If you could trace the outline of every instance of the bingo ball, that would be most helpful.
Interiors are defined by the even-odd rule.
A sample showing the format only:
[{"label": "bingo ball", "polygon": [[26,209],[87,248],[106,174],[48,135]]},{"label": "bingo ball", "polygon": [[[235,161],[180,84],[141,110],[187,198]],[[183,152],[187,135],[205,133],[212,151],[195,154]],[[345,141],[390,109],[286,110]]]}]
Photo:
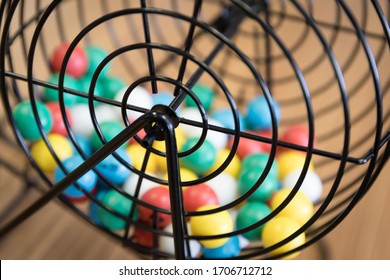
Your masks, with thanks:
[{"label": "bingo ball", "polygon": [[[254,140],[248,138],[240,137],[238,144],[236,153],[241,160],[248,156],[252,154],[259,153],[268,153],[270,145],[269,144]],[[233,147],[233,143],[234,139],[235,138],[231,137],[228,142],[228,147],[231,148]]]},{"label": "bingo ball", "polygon": [[234,236],[229,238],[227,242],[221,246],[216,248],[210,248],[204,247],[202,250],[204,258],[209,259],[223,259],[235,257],[239,255],[241,251],[240,245],[240,241],[238,236]]},{"label": "bingo ball", "polygon": [[254,130],[267,130],[272,128],[272,116],[270,106],[272,106],[274,113],[276,124],[278,124],[280,120],[280,110],[279,106],[277,102],[271,98],[270,103],[272,104],[268,104],[267,99],[263,96],[258,96],[249,102],[248,105],[246,117],[246,123],[249,129]]},{"label": "bingo ball", "polygon": [[[57,163],[48,147],[43,139],[41,139],[33,144],[31,148],[31,154],[36,163],[40,169],[44,172],[49,174],[53,173],[56,167],[57,167]],[[65,160],[73,155],[73,149],[71,145],[67,139],[63,136],[58,134],[49,134],[47,137],[53,151],[60,161]]]},{"label": "bingo ball", "polygon": [[69,108],[70,113],[72,120],[76,120],[73,123],[72,130],[74,134],[89,138],[90,136],[93,132],[94,131],[94,127],[92,122],[90,113],[89,108],[87,104],[76,104],[76,105]]},{"label": "bingo ball", "polygon": [[[282,180],[290,173],[297,170],[302,171],[306,160],[306,154],[302,152],[294,151],[288,151],[280,154],[277,159],[277,162],[279,170],[279,179]],[[314,171],[313,170],[313,165],[311,161],[309,164],[308,170]]]},{"label": "bingo ball", "polygon": [[187,212],[194,212],[200,207],[206,205],[217,205],[219,204],[217,195],[216,194],[213,189],[206,184],[202,183],[204,184],[201,184],[185,188],[183,192],[184,210]]},{"label": "bingo ball", "polygon": [[[284,142],[301,146],[306,147],[308,147],[309,141],[309,130],[307,127],[296,125],[292,126],[290,126],[281,136],[280,140]],[[280,152],[288,150],[288,148],[283,147],[279,147]],[[316,141],[314,138],[313,146],[315,146],[316,145]]]},{"label": "bingo ball", "polygon": [[[268,175],[260,185],[255,190],[248,198],[249,201],[253,201],[266,202],[274,193],[278,188],[278,182],[277,178],[272,176]],[[252,190],[255,186],[261,175],[262,171],[255,168],[251,169],[247,169],[242,173],[238,179],[238,185],[239,195],[243,195]]]},{"label": "bingo ball", "polygon": [[[115,138],[118,134],[124,130],[124,127],[120,122],[116,121],[107,121],[100,124],[100,128],[103,138],[107,142],[108,142]],[[102,147],[103,143],[98,134],[95,130],[90,137],[91,147],[94,151],[96,151]],[[123,147],[127,144],[125,143],[126,144],[122,145]]]},{"label": "bingo ball", "polygon": [[[210,88],[202,84],[198,83],[192,87],[192,90],[196,97],[199,99],[200,103],[204,108],[206,112],[210,110],[212,106],[215,94],[213,90]],[[187,95],[185,99],[185,105],[188,107],[197,107],[196,103],[195,102],[191,97]]]},{"label": "bingo ball", "polygon": [[[297,231],[300,227],[298,223],[294,220],[290,218],[284,217],[276,217],[265,224],[262,234],[261,238],[263,242],[264,247],[267,248],[271,246],[276,244],[285,239]],[[282,246],[276,249],[269,252],[270,255],[275,256],[285,253],[298,247],[305,243],[305,233],[302,233],[289,242]],[[296,252],[283,257],[283,259],[291,259],[296,257],[300,252]]]},{"label": "bingo ball", "polygon": [[[51,132],[65,136],[68,136],[68,134],[63,116],[61,111],[60,104],[58,103],[53,102],[49,102],[45,104],[50,111],[53,119],[53,126]],[[71,128],[73,123],[72,118],[70,112],[68,108],[65,108],[65,116],[70,127]]]},{"label": "bingo ball", "polygon": [[[143,247],[151,249],[152,248],[157,247],[157,244],[155,244],[155,235],[153,232],[143,228],[139,226],[135,226],[134,229],[133,236],[135,243]],[[158,240],[157,237],[156,240],[157,241]]]},{"label": "bingo ball", "polygon": [[[112,154],[99,163],[98,163],[96,167],[98,171],[102,174],[107,181],[115,185],[122,185],[125,181],[131,174],[131,170]],[[131,166],[131,160],[126,152],[123,148],[120,148],[115,151],[118,157]],[[105,186],[104,181],[99,183],[100,186]]]},{"label": "bingo ball", "polygon": [[109,210],[114,212],[110,212],[104,208],[100,207],[98,209],[98,214],[104,226],[109,229],[115,231],[124,229],[127,224],[125,218],[118,216],[118,214],[127,217],[131,218],[133,221],[137,214],[138,213],[134,212],[134,217],[129,217],[131,211],[132,205],[132,201],[126,197],[122,194],[113,189],[108,191],[102,198],[102,202]]},{"label": "bingo ball", "polygon": [[[54,89],[47,87],[45,87],[43,91],[43,99],[47,102],[60,102],[59,89]],[[64,82],[63,87],[66,88],[73,90],[80,90],[80,86],[78,82],[75,79],[68,75],[64,75]],[[69,107],[75,105],[78,101],[80,97],[76,95],[63,91],[63,99],[62,99],[65,105]],[[49,78],[47,82],[59,87],[59,75],[58,73],[53,73]]]},{"label": "bingo ball", "polygon": [[[85,76],[78,80],[79,85],[78,89],[82,92],[89,95],[91,83],[92,82],[92,78],[89,74]],[[104,90],[101,79],[98,79],[93,89],[92,93],[92,97],[103,97],[104,93]],[[89,101],[87,97],[82,96],[78,96],[77,101],[77,103],[81,103],[88,104]],[[100,104],[96,102],[95,102],[95,104]]]},{"label": "bingo ball", "polygon": [[[242,160],[241,174],[242,173],[249,169],[255,169],[259,171],[260,172],[264,172],[266,166],[269,160],[269,155],[265,153],[256,153],[249,155]],[[268,175],[273,177],[276,178],[278,177],[278,168],[276,160],[274,160],[271,165]]]},{"label": "bingo ball", "polygon": [[[86,73],[88,66],[88,60],[86,55],[84,51],[80,46],[76,46],[72,52],[68,61],[65,72],[69,75],[77,79],[82,77]],[[63,62],[66,53],[70,45],[69,43],[62,43],[55,49],[50,59],[50,64],[52,72],[60,72]]]},{"label": "bingo ball", "polygon": [[[181,109],[179,113],[178,112],[178,117],[189,121],[193,121],[201,123],[203,122],[202,117],[198,109],[196,108],[190,107],[186,107],[182,109]],[[194,136],[194,135],[198,137],[202,134],[202,127],[195,126],[181,122],[180,123],[178,127],[182,130],[184,134],[187,138],[190,137]]]},{"label": "bingo ball", "polygon": [[[169,224],[165,229],[164,227],[164,232],[172,234],[170,235],[160,235],[158,244],[159,246],[159,250],[162,252],[173,255],[175,254],[174,241],[174,239],[172,235],[173,231],[172,224]],[[201,246],[199,242],[195,240],[191,239],[188,241],[190,250],[190,254],[192,258],[196,258],[199,254],[201,250]],[[188,250],[186,244],[185,247],[185,256],[189,256]],[[191,234],[190,229],[189,230],[188,234],[190,235]]]},{"label": "bingo ball", "polygon": [[[142,195],[141,200],[146,203],[150,204],[153,207],[159,208],[161,209],[170,210],[170,200],[169,189],[163,186],[157,186],[147,191]],[[141,221],[150,226],[153,226],[155,222],[156,222],[158,228],[163,228],[167,226],[167,225],[171,223],[171,214],[160,212],[162,211],[158,209],[154,210],[152,208],[140,205],[138,205],[139,213],[139,217]],[[154,211],[157,211],[155,215],[154,216]],[[153,221],[156,216],[157,220]]]},{"label": "bingo ball", "polygon": [[[96,46],[90,45],[85,48],[85,50],[88,60],[88,67],[87,72],[90,76],[91,75],[95,72],[99,65],[106,57],[108,55],[106,51],[101,48]],[[108,72],[110,68],[110,64],[107,64],[102,70],[103,71],[99,74],[105,77]]]},{"label": "bingo ball", "polygon": [[[196,150],[190,154],[181,158],[181,163],[184,167],[189,169],[193,171],[198,175],[202,175],[207,173],[213,166],[216,160],[217,152],[214,146],[208,141],[205,139],[201,146]],[[182,152],[187,151],[190,149],[198,142],[198,138],[189,138],[184,144],[182,148]]]},{"label": "bingo ball", "polygon": [[[15,106],[12,113],[16,126],[19,130],[25,140],[34,141],[41,139],[41,136],[37,122],[35,120],[32,105],[30,101],[24,101]],[[43,103],[36,101],[36,107],[38,114],[40,122],[45,133],[49,133],[51,131],[53,124],[53,118],[51,113],[47,106]]]},{"label": "bingo ball", "polygon": [[[214,130],[209,129],[207,132],[206,138],[210,143],[214,145],[215,149],[218,151],[226,147],[229,139],[228,138],[228,134]],[[211,119],[209,119],[208,123],[217,127],[223,127],[223,125],[218,121]],[[193,135],[193,137],[200,137],[200,135]]]},{"label": "bingo ball", "polygon": [[[146,110],[150,110],[153,106],[153,102],[151,94],[144,88],[140,86],[135,87],[128,97],[127,102],[128,105],[137,107],[142,108]],[[131,120],[134,120],[143,115],[145,113],[131,109],[127,109],[127,118]],[[124,102],[123,98],[128,88],[126,87],[118,91],[115,96],[115,100],[119,102]],[[117,110],[118,117],[122,119],[122,115],[121,110]]]},{"label": "bingo ball", "polygon": [[[230,233],[233,231],[233,222],[232,218],[227,210],[222,211],[211,214],[190,217],[190,226],[192,234],[196,236],[211,236]],[[224,238],[204,239],[199,241],[203,246],[207,248],[216,248],[221,246],[227,242],[229,238],[225,236]],[[217,208],[217,205],[206,205],[197,209],[197,212],[205,211]]]},{"label": "bingo ball", "polygon": [[[154,187],[158,186],[158,184],[146,178],[142,178],[142,181],[139,189],[137,190],[138,183],[140,178],[138,174],[134,173],[128,178],[127,178],[123,185],[123,190],[130,195],[138,198],[142,197],[144,193]],[[152,175],[154,174],[150,174],[148,175]]]},{"label": "bingo ball", "polygon": [[102,96],[108,99],[109,99],[113,100],[118,92],[119,91],[123,88],[125,87],[125,83],[119,78],[114,76],[106,76],[102,84],[103,89]]},{"label": "bingo ball", "polygon": [[152,94],[152,97],[153,105],[163,105],[168,106],[172,102],[174,98],[173,94],[172,94],[168,92],[159,92],[156,94]]},{"label": "bingo ball", "polygon": [[[302,183],[299,188],[299,191],[305,194],[306,196],[313,204],[317,202],[321,195],[323,190],[321,178],[313,171],[309,170],[306,174],[304,179]],[[301,170],[298,170],[291,172],[286,176],[282,182],[282,188],[286,188],[291,189],[296,185],[301,174]]]},{"label": "bingo ball", "polygon": [[[192,171],[188,169],[181,167],[180,168],[180,178],[182,183],[186,182],[185,183],[194,181],[198,179],[198,176]],[[168,174],[167,172],[162,176],[163,180],[168,180]]]},{"label": "bingo ball", "polygon": [[[84,137],[85,136],[78,135],[74,135],[76,142],[76,143],[80,149],[84,154],[86,158],[90,157],[92,154],[92,148],[91,150],[89,139]],[[75,146],[74,148],[73,146],[74,154],[78,154],[79,153]]]},{"label": "bingo ball", "polygon": [[[224,109],[219,109],[213,112],[210,116],[213,119],[221,123],[225,129],[226,128],[233,130],[236,130],[236,126],[234,120],[234,116],[232,110],[228,108],[222,108]],[[240,132],[246,129],[245,121],[241,114],[240,115],[239,113],[238,118],[240,128]]]},{"label": "bingo ball", "polygon": [[[235,153],[233,157],[228,165],[223,171],[224,172],[228,174],[229,174],[235,178],[237,178],[239,175],[241,167],[241,162],[239,158]],[[209,172],[210,173],[218,169],[227,159],[230,153],[230,149],[223,149],[219,151],[218,151],[215,163]]]},{"label": "bingo ball", "polygon": [[[300,225],[304,224],[312,217],[314,210],[313,204],[311,202],[302,192],[298,191],[292,199],[287,205],[277,216],[283,216],[288,217],[296,221]],[[270,203],[271,209],[274,210],[284,201],[285,201],[287,197],[290,193],[292,189],[283,189],[275,193],[275,195],[271,198]]]},{"label": "bingo ball", "polygon": [[[96,202],[91,199],[90,202],[88,209],[88,216],[98,225],[103,225],[103,223],[98,213],[100,206]],[[100,190],[102,191],[98,191],[95,196],[95,199],[101,202],[104,196],[107,192],[107,190]]]},{"label": "bingo ball", "polygon": [[238,188],[236,179],[229,174],[227,173],[222,172],[222,173],[206,182],[213,189],[217,196],[218,197],[219,205],[223,206],[234,201],[238,198],[239,194],[238,193]]},{"label": "bingo ball", "polygon": [[[126,151],[129,155],[132,160],[134,166],[137,170],[141,170],[143,165],[146,152],[146,149],[137,143],[134,143],[129,145],[126,149]],[[150,154],[150,155],[147,162],[146,169],[145,171],[148,173],[156,173],[157,171],[158,166],[156,160],[156,156],[151,153]]]},{"label": "bingo ball", "polygon": [[[253,225],[269,215],[271,212],[271,210],[265,203],[253,201],[249,201],[243,206],[239,209],[236,220],[236,224],[237,230],[241,230]],[[259,225],[259,226],[249,231],[244,232],[242,235],[246,238],[252,241],[260,241],[261,235],[264,225]]]},{"label": "bingo ball", "polygon": [[[80,188],[88,192],[92,191],[96,185],[97,181],[97,174],[92,170],[90,170],[87,172],[76,181],[77,186],[75,185],[70,185],[68,188],[64,190],[63,195],[71,199],[75,199],[77,200],[82,199],[86,197],[83,191],[78,188]],[[81,165],[85,161],[78,155],[65,159],[62,163],[65,169],[66,173],[58,166],[55,170],[54,175],[54,179],[56,183],[60,181],[68,174],[74,170]]]}]

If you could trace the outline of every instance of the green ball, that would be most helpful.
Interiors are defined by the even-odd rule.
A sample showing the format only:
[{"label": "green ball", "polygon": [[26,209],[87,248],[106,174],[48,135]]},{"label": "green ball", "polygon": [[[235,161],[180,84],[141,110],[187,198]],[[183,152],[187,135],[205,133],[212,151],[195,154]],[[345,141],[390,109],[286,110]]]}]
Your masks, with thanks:
[{"label": "green ball", "polygon": [[[100,126],[101,131],[106,141],[108,142],[111,140],[121,132],[123,131],[124,127],[120,122],[114,121],[107,121],[101,123]],[[103,146],[103,144],[96,131],[94,131],[90,137],[90,141],[91,147],[93,151],[97,151],[99,149]],[[124,147],[126,146],[126,142],[123,146]]]},{"label": "green ball", "polygon": [[[31,102],[27,100],[20,103],[13,109],[12,113],[16,126],[19,130],[25,140],[34,141],[41,139],[41,134],[40,134],[37,122],[35,120],[32,107]],[[49,110],[43,102],[36,101],[36,106],[41,124],[45,133],[49,133],[51,130],[53,125],[53,121],[52,116]]]},{"label": "green ball", "polygon": [[[186,168],[194,172],[198,175],[203,175],[207,173],[213,166],[216,160],[217,152],[213,144],[212,144],[206,139],[199,148],[194,152],[189,155],[182,157],[181,160],[182,167]],[[184,152],[192,148],[198,142],[198,138],[188,138],[184,144],[181,150]]]},{"label": "green ball", "polygon": [[[192,89],[194,93],[199,99],[202,105],[206,111],[209,111],[212,105],[214,98],[215,94],[213,90],[210,88],[204,85],[197,83],[197,85],[196,83]],[[186,96],[185,103],[187,107],[197,107],[195,102],[190,96]]]},{"label": "green ball", "polygon": [[[256,223],[267,216],[271,213],[271,209],[265,204],[261,202],[251,201],[244,205],[238,212],[236,222],[236,226],[238,230],[245,228],[252,225]],[[251,241],[260,241],[262,232],[264,225],[262,225],[250,231],[247,231],[242,235]]]},{"label": "green ball", "polygon": [[[45,87],[43,93],[43,99],[47,102],[59,102],[59,95],[58,90],[47,87]],[[77,80],[68,75],[64,75],[64,88],[66,88],[74,90],[80,90],[80,86]],[[76,95],[70,93],[64,92],[63,93],[63,98],[65,105],[69,107],[74,105],[76,104],[79,97]],[[58,85],[59,83],[59,73],[54,73],[49,77],[48,82],[52,84]]]},{"label": "green ball", "polygon": [[[79,82],[79,90],[84,93],[89,94],[89,90],[92,79],[92,78],[93,77],[88,74],[87,75],[80,79]],[[102,79],[98,79],[96,84],[95,85],[93,96],[103,97],[104,95],[104,88],[103,81]],[[77,103],[82,104],[88,104],[88,98],[79,96],[77,98]],[[99,101],[94,103],[99,104]]]},{"label": "green ball", "polygon": [[[278,188],[278,182],[277,177],[270,176],[268,175],[260,186],[249,196],[248,201],[254,201],[267,202],[268,200]],[[248,192],[255,184],[261,176],[261,172],[257,169],[247,169],[238,177],[238,186],[239,194],[242,195]]]},{"label": "green ball", "polygon": [[111,76],[107,76],[105,80],[104,78],[103,85],[103,97],[104,97],[108,99],[114,99],[115,97],[121,89],[122,90],[125,86],[125,84],[120,78]]},{"label": "green ball", "polygon": [[[90,45],[91,46],[87,46],[85,50],[88,58],[88,67],[87,74],[92,75],[96,70],[99,65],[107,56],[108,55],[106,51],[99,47]],[[110,69],[110,64],[107,64],[102,70],[100,74],[100,75],[105,76],[107,76],[106,75]]]},{"label": "green ball", "polygon": [[[263,172],[269,159],[269,155],[265,153],[255,153],[247,156],[242,160],[241,169],[241,173],[245,172],[248,169],[256,169],[260,172]],[[276,160],[274,160],[271,166],[271,168],[268,174],[268,176],[272,176],[276,178],[278,177],[278,168]]]},{"label": "green ball", "polygon": [[[127,217],[130,213],[132,205],[132,201],[121,194],[115,190],[109,190],[103,197],[101,201],[105,205],[115,211]],[[115,231],[124,229],[126,225],[126,221],[122,218],[118,217],[105,209],[99,206],[98,211],[98,215],[103,225],[109,229]],[[136,211],[132,220],[136,220],[137,212]]]}]

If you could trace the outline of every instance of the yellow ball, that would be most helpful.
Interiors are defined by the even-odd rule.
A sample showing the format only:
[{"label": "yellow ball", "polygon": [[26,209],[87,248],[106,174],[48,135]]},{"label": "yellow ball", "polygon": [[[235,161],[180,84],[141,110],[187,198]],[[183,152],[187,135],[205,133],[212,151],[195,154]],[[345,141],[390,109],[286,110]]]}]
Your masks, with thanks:
[{"label": "yellow ball", "polygon": [[[312,216],[314,211],[314,207],[312,203],[302,192],[298,191],[291,201],[289,203],[277,216],[282,216],[290,218],[294,220],[301,226],[307,222]],[[287,197],[290,193],[292,189],[283,189],[274,194],[275,195],[271,198],[270,205],[272,210],[275,210]]]},{"label": "yellow ball", "polygon": [[[233,221],[231,216],[228,211],[226,210],[212,214],[199,216],[195,216],[190,219],[190,226],[192,234],[198,236],[206,236],[222,234],[228,233],[232,232],[233,228]],[[218,238],[216,239],[200,240],[200,242],[204,247],[211,248],[216,248],[221,246],[227,242],[229,238]],[[204,211],[217,208],[217,205],[206,205],[197,209],[197,211]]]},{"label": "yellow ball", "polygon": [[[31,150],[31,154],[33,158],[36,162],[40,169],[44,172],[49,174],[54,172],[55,168],[57,167],[57,163],[54,158],[49,149],[46,145],[43,138],[32,145]],[[48,134],[48,140],[58,158],[62,161],[72,156],[73,154],[73,150],[71,145],[67,139],[63,136],[58,134]]]},{"label": "yellow ball", "polygon": [[[193,181],[198,179],[198,176],[192,171],[183,167],[180,167],[180,172],[181,182],[188,182]],[[165,173],[163,177],[164,180],[168,180],[168,173]]]},{"label": "yellow ball", "polygon": [[[134,143],[129,145],[126,149],[126,151],[130,157],[133,165],[137,170],[141,170],[145,155],[146,151],[146,149],[137,143]],[[155,173],[157,170],[157,163],[155,157],[155,155],[151,153],[147,163],[146,172],[149,173]]]},{"label": "yellow ball", "polygon": [[[157,167],[162,173],[166,173],[167,171],[167,164],[166,157],[155,154],[151,154],[151,156],[156,163]],[[175,132],[176,142],[178,151],[180,151],[186,140],[186,138],[182,130],[176,127]],[[153,144],[153,148],[154,148],[159,151],[165,153],[166,151],[165,145],[165,141],[154,141]]]},{"label": "yellow ball", "polygon": [[[234,178],[238,178],[240,171],[241,166],[241,162],[238,156],[234,155],[231,161],[228,166],[224,169],[224,172],[234,177]],[[217,153],[217,157],[213,167],[210,169],[209,174],[214,171],[222,165],[225,161],[229,155],[230,151],[229,149],[222,149]]]},{"label": "yellow ball", "polygon": [[[282,180],[291,172],[297,170],[302,170],[304,166],[304,163],[306,159],[306,154],[302,152],[294,151],[288,151],[281,153],[277,160],[278,167],[279,171],[279,179]],[[311,161],[309,165],[309,170],[314,170],[313,165]]]},{"label": "yellow ball", "polygon": [[[299,224],[291,218],[283,217],[276,217],[264,225],[262,233],[262,239],[264,247],[267,248],[283,240],[291,235],[295,232],[300,228]],[[275,256],[287,252],[300,246],[304,244],[306,237],[305,233],[302,233],[289,242],[284,245],[273,250],[268,254]],[[283,257],[283,259],[291,259],[296,257],[300,252],[296,252]]]}]

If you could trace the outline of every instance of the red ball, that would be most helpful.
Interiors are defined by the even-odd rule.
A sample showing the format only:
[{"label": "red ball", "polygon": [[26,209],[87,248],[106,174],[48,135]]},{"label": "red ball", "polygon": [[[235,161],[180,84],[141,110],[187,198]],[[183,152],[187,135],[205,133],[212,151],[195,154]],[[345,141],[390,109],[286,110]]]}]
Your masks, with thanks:
[{"label": "red ball", "polygon": [[[240,159],[242,159],[251,154],[258,153],[265,153],[270,150],[271,145],[263,142],[246,138],[242,137],[239,140],[238,148],[236,153]],[[229,140],[228,145],[230,149],[233,145],[233,141],[234,139],[232,136]]]},{"label": "red ball", "polygon": [[[136,134],[141,140],[145,138],[146,134],[146,131],[143,129],[142,129]],[[136,139],[133,137],[131,138],[129,143],[131,144],[133,143],[137,143]],[[133,123],[132,119],[131,121],[130,119],[130,124]]]},{"label": "red ball", "polygon": [[[308,128],[304,126],[295,125],[290,127],[282,134],[282,135],[280,139],[281,141],[305,147],[307,147],[309,142],[309,132]],[[278,153],[283,152],[287,150],[291,150],[291,149],[283,147],[278,148]],[[316,139],[314,139],[314,146],[316,146]]]},{"label": "red ball", "polygon": [[135,227],[134,230],[133,236],[136,243],[144,247],[149,248],[157,247],[157,243],[155,247],[154,244],[154,239],[153,232],[146,230],[140,227]]},{"label": "red ball", "polygon": [[215,192],[212,188],[205,184],[201,184],[189,187],[188,187],[183,191],[184,209],[187,212],[194,212],[200,207],[206,205],[219,205],[218,197],[217,196]]},{"label": "red ball", "polygon": [[[50,111],[52,116],[53,122],[53,126],[51,132],[65,136],[69,136],[68,135],[63,117],[61,111],[60,106],[58,103],[54,102],[49,102],[45,104]],[[72,123],[73,123],[71,115],[69,110],[66,108],[65,110],[67,119],[69,123],[70,127],[72,127]]]},{"label": "red ball", "polygon": [[[169,189],[164,186],[157,186],[147,191],[142,195],[141,200],[151,205],[152,206],[160,208],[170,210],[170,200]],[[143,206],[138,204],[139,216],[140,220],[146,224],[150,226],[154,226],[154,219],[153,214],[154,210],[152,208]],[[157,210],[157,228],[163,228],[170,224],[172,220],[171,219],[171,214],[163,213]]]},{"label": "red ball", "polygon": [[[81,78],[86,72],[88,68],[88,60],[86,55],[84,51],[81,47],[76,46],[72,53],[68,62],[66,70],[66,74],[67,74],[75,78]],[[50,60],[51,70],[54,72],[59,72],[61,68],[65,55],[70,45],[69,43],[63,43],[57,47],[53,53]]]}]

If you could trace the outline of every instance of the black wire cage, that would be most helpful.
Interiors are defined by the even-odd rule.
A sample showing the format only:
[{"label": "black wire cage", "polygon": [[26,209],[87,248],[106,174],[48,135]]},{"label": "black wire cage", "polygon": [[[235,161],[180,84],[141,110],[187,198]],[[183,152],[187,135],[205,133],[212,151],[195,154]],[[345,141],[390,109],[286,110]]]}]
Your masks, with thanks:
[{"label": "black wire cage", "polygon": [[[389,28],[390,6],[389,1],[239,0],[127,0],[107,1],[101,0],[13,1],[2,0],[0,6],[1,43],[0,48],[1,94],[4,111],[19,146],[25,153],[32,166],[48,187],[42,196],[0,229],[0,238],[56,197],[93,225],[143,255],[153,258],[172,258],[183,259],[208,258],[204,251],[194,249],[193,243],[232,239],[265,226],[278,217],[300,192],[310,171],[313,167],[321,180],[322,190],[309,217],[287,235],[268,245],[261,239],[245,243],[238,253],[228,253],[225,258],[283,258],[317,242],[341,223],[372,185],[385,166],[390,154],[390,70],[390,32]],[[241,227],[235,225],[224,231],[206,231],[213,226],[205,223],[206,233],[197,233],[188,225],[196,218],[229,213],[231,217],[260,190],[266,188],[266,182],[283,152],[294,151],[304,156],[288,195],[266,215]],[[196,210],[186,208],[185,192],[212,181],[228,185],[223,176],[235,163],[244,142],[252,148],[260,144],[267,150],[266,162],[256,167],[257,174],[246,189],[213,207]],[[52,90],[59,108],[67,143],[82,160],[71,168],[64,163],[64,143],[54,144],[39,106],[47,101],[46,90]],[[105,51],[89,73],[87,85],[80,89],[67,82],[67,68],[79,48],[102,47]],[[202,149],[212,137],[223,143],[225,154],[212,168],[188,179],[181,165],[189,156],[199,155],[191,168],[196,169],[211,152]],[[266,132],[248,128],[243,116],[247,116],[251,102],[259,97],[263,98],[268,112],[269,126]],[[124,183],[110,177],[98,165],[110,157],[117,161],[126,176],[132,176],[133,190],[129,192]],[[147,183],[166,189],[170,206],[164,207],[148,201],[141,196]],[[59,179],[44,168],[40,159],[34,155],[34,144],[41,142],[50,159],[65,175]],[[108,76],[122,80],[120,98],[99,92],[99,85]],[[47,80],[53,72],[51,57],[56,48],[64,42],[68,43],[57,71],[57,80]],[[130,202],[124,211],[98,195],[101,189],[122,196]],[[87,131],[95,135],[98,147],[91,153],[86,152],[78,134]],[[295,142],[284,137],[289,128],[301,126],[306,132],[305,142]],[[93,206],[123,225],[119,229],[110,227],[89,211]],[[91,190],[83,189],[79,179],[91,172],[97,176],[97,185]],[[30,106],[30,116],[17,120],[14,108],[27,101]],[[138,145],[137,155],[128,160],[118,149],[126,145]],[[122,127],[109,137],[103,126],[114,118]],[[19,122],[37,129],[37,139],[27,139]],[[182,130],[197,138],[187,149],[182,149]],[[83,195],[82,201],[67,196],[64,191],[72,185]],[[197,93],[202,84],[213,94],[211,103]],[[142,87],[157,102],[150,104],[136,94]],[[171,251],[161,247],[161,238],[169,239],[172,245]],[[225,114],[220,122],[213,122],[216,112],[224,108]],[[306,240],[280,251],[305,233]],[[148,210],[148,222],[138,219],[140,212]],[[160,171],[149,172],[157,157]],[[67,103],[72,98],[78,98],[77,105]],[[170,225],[160,226],[168,216]],[[158,98],[167,94],[168,101]],[[226,119],[230,120],[229,125],[221,124]],[[222,192],[234,192],[227,188]]]}]

